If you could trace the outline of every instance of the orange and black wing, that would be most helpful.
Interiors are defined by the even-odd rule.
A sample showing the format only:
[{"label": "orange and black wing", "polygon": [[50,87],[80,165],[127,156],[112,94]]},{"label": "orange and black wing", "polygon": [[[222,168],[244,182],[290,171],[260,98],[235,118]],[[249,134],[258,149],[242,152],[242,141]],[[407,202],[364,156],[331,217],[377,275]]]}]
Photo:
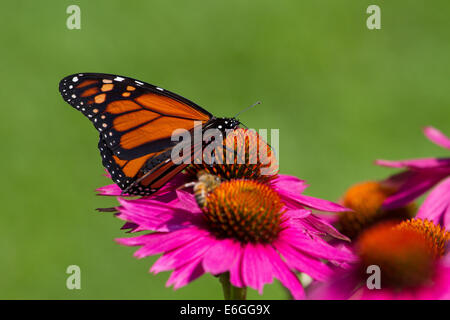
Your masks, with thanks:
[{"label": "orange and black wing", "polygon": [[204,125],[212,118],[211,114],[196,104],[174,93],[146,83],[126,77],[107,74],[86,73],[71,75],[60,81],[59,88],[60,92],[65,101],[84,114],[94,125],[100,134],[99,148],[102,156],[103,163],[116,183],[130,194],[148,194],[153,192],[184,167],[175,165],[170,158],[170,150],[174,144],[171,140],[171,136],[174,130],[181,128],[192,131],[195,121],[201,121]]},{"label": "orange and black wing", "polygon": [[90,73],[70,75],[61,80],[59,87],[63,99],[90,119],[105,141],[112,153],[122,159],[131,160],[145,155],[163,150],[172,145],[171,136],[173,131],[178,128],[192,129],[196,120],[205,123],[212,118],[211,114],[194,103],[176,94],[158,87],[133,79],[114,75]]},{"label": "orange and black wing", "polygon": [[113,181],[122,189],[124,194],[131,195],[148,195],[153,193],[163,186],[163,185],[178,173],[184,169],[187,165],[182,163],[178,164],[173,163],[171,159],[171,149],[164,151],[150,154],[130,160],[123,160],[114,155],[111,150],[107,147],[106,143],[101,137],[99,143],[99,148],[102,158],[103,164],[110,174]]}]

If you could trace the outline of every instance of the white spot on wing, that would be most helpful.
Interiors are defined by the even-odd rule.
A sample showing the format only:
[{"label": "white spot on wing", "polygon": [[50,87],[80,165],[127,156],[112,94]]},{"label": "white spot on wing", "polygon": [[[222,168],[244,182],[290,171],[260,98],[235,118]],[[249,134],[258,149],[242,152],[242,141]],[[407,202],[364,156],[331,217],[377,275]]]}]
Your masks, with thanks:
[{"label": "white spot on wing", "polygon": [[124,80],[124,78],[117,76],[118,77],[114,78],[115,81],[119,81],[120,82]]},{"label": "white spot on wing", "polygon": [[156,87],[156,89],[160,91],[164,91],[164,89],[159,87]]},{"label": "white spot on wing", "polygon": [[72,78],[73,83],[74,82],[77,82],[78,80],[78,76],[77,78],[76,76]]}]

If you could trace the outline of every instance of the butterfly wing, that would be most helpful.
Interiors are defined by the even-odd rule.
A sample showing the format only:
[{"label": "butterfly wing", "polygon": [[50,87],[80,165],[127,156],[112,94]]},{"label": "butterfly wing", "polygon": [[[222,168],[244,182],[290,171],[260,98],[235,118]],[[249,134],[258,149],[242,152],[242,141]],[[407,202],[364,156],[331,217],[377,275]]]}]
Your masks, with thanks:
[{"label": "butterfly wing", "polygon": [[172,131],[179,128],[192,130],[196,120],[205,123],[211,120],[212,115],[194,103],[176,94],[158,87],[130,78],[106,74],[86,73],[70,75],[61,80],[59,88],[64,100],[88,117],[100,133],[99,148],[101,153],[103,164],[119,187],[127,193],[143,195],[153,193],[177,173],[184,169],[186,165],[173,163],[170,158],[170,151],[174,144],[171,140]]},{"label": "butterfly wing", "polygon": [[124,160],[129,160],[141,157],[148,154],[160,151],[174,144],[171,140],[172,133],[176,128],[192,129],[195,121],[207,122],[213,117],[210,113],[194,103],[176,94],[158,87],[130,78],[106,74],[87,73],[70,75],[61,80],[59,88],[64,100],[77,109],[90,119],[113,154]]}]

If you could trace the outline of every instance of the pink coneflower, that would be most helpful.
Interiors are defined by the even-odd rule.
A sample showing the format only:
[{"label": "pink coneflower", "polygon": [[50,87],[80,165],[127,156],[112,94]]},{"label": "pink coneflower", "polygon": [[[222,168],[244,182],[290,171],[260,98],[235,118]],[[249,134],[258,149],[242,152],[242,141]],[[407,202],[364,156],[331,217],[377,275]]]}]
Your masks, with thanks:
[{"label": "pink coneflower", "polygon": [[399,222],[414,217],[417,210],[415,204],[411,203],[398,208],[390,209],[386,209],[382,207],[384,201],[397,191],[388,184],[383,181],[367,181],[355,184],[348,189],[341,198],[339,202],[344,206],[353,210],[339,213],[332,217],[329,217],[340,232],[352,239],[356,239],[364,230],[378,223],[386,221],[395,221]]},{"label": "pink coneflower", "polygon": [[[427,218],[441,225],[448,225],[450,222],[450,158],[426,158],[424,159],[416,159],[401,161],[393,161],[379,160],[375,162],[380,165],[396,168],[402,168],[406,170],[391,177],[388,181],[399,190],[385,200],[383,207],[387,209],[402,207],[436,186],[427,198],[421,207],[416,218],[424,218],[426,213],[433,212]],[[450,139],[433,127],[426,127],[423,132],[430,141],[444,148],[450,149]]]},{"label": "pink coneflower", "polygon": [[[336,272],[329,282],[323,283],[315,283],[308,288],[308,297],[312,299],[321,299],[340,300],[344,299],[407,300],[450,299],[450,263],[446,248],[450,234],[439,226],[428,220],[416,219],[410,219],[399,224],[391,223],[381,223],[363,232],[356,242],[356,251],[360,260],[348,270]],[[369,287],[367,282],[372,273],[367,271],[369,266],[379,266],[381,287],[377,288]]]},{"label": "pink coneflower", "polygon": [[[126,199],[119,197],[118,217],[126,222],[125,228],[130,228],[131,232],[146,231],[151,233],[129,238],[118,239],[119,244],[142,247],[134,254],[139,258],[163,253],[149,271],[156,273],[173,270],[167,285],[173,285],[175,289],[186,285],[205,273],[221,277],[226,298],[245,298],[245,288],[250,287],[262,293],[264,285],[270,283],[276,278],[289,290],[295,299],[304,298],[303,286],[294,272],[303,272],[320,281],[326,280],[333,270],[323,261],[342,263],[354,261],[354,254],[334,248],[322,238],[330,236],[346,239],[336,229],[313,214],[310,209],[331,212],[340,212],[349,210],[335,203],[301,194],[307,186],[304,181],[291,176],[275,174],[269,178],[259,175],[260,165],[242,167],[226,165],[214,168],[201,165],[190,169],[195,172],[181,173],[154,195],[137,199]],[[192,180],[193,173],[205,169],[220,176],[222,183],[208,195],[206,205],[200,209],[193,193],[179,187]],[[120,195],[120,189],[112,185],[99,189],[100,193],[106,195]]]},{"label": "pink coneflower", "polygon": [[[216,275],[227,275],[232,286],[239,288],[251,287],[262,293],[264,284],[271,283],[274,277],[291,291],[293,297],[297,299],[304,298],[303,288],[293,271],[303,272],[320,281],[326,280],[332,272],[322,259],[338,262],[350,262],[355,257],[350,253],[336,249],[321,238],[327,235],[344,238],[331,226],[314,215],[305,206],[318,210],[335,211],[342,211],[346,209],[327,201],[299,194],[305,187],[304,182],[293,177],[281,175],[272,180],[270,186],[257,181],[247,180],[231,180],[223,183],[208,196],[207,208],[203,210],[198,207],[193,194],[183,190],[168,192],[169,188],[165,188],[155,196],[128,200],[119,197],[118,217],[127,222],[124,228],[131,228],[132,232],[149,231],[154,232],[130,238],[118,239],[118,243],[129,246],[142,246],[134,255],[139,258],[162,253],[162,257],[151,267],[151,272],[157,273],[163,271],[174,270],[167,283],[177,288],[184,286],[206,272]],[[114,187],[110,187],[107,192],[111,194]]]}]

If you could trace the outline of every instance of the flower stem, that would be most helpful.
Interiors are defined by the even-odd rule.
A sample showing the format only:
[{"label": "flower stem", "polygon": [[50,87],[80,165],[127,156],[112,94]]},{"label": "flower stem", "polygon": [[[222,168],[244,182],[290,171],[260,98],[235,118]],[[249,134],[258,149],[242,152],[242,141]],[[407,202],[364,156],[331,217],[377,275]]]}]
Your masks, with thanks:
[{"label": "flower stem", "polygon": [[219,279],[222,285],[223,292],[224,296],[224,300],[230,300],[230,289],[231,285],[229,279],[229,273],[222,273],[221,275],[220,273]]},{"label": "flower stem", "polygon": [[231,300],[246,300],[246,298],[247,288],[245,287],[242,288],[231,286]]},{"label": "flower stem", "polygon": [[222,285],[224,297],[224,300],[246,300],[246,295],[247,291],[246,287],[241,288],[231,285],[229,277],[229,273],[228,272],[220,275],[219,278]]}]

